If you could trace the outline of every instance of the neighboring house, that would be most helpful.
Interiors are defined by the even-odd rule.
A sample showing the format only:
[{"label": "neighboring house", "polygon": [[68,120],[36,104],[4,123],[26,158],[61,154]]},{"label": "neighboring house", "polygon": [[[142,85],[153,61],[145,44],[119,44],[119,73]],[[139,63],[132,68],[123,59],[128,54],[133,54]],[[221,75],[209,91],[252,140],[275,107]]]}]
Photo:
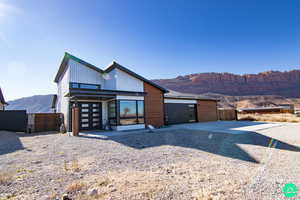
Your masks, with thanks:
[{"label": "neighboring house", "polygon": [[248,108],[244,108],[238,109],[238,113],[239,112],[243,114],[256,113],[264,114],[265,113],[293,113],[295,112],[293,104],[280,104],[279,106],[267,107]]},{"label": "neighboring house", "polygon": [[[56,112],[64,114],[64,121],[68,131],[72,131],[72,126],[78,125],[80,130],[104,129],[108,125],[116,130],[125,130],[145,128],[145,125],[151,125],[155,127],[160,127],[166,124],[188,122],[217,120],[216,100],[200,96],[196,96],[173,92],[168,93],[168,90],[118,64],[119,63],[113,62],[104,70],[98,68],[66,52],[55,78],[58,89],[57,94],[53,99],[53,108]],[[72,112],[72,107],[79,107],[79,112],[78,116]]]},{"label": "neighboring house", "polygon": [[5,110],[5,106],[9,105],[8,104],[7,102],[6,104],[2,91],[0,87],[0,110],[3,110],[1,111]]}]

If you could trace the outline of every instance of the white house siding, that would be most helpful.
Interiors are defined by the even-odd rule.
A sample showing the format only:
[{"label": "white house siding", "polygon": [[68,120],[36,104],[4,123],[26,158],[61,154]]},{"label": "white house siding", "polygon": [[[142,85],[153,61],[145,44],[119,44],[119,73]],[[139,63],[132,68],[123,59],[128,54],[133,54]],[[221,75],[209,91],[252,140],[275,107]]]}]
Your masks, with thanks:
[{"label": "white house siding", "polygon": [[121,100],[119,99],[128,100],[144,100],[144,97],[142,96],[125,96],[117,95],[116,99]]},{"label": "white house siding", "polygon": [[94,70],[71,59],[70,59],[68,63],[68,65],[70,69],[70,82],[74,82],[92,84],[100,84],[103,89],[104,85],[104,80],[102,74]]},{"label": "white house siding", "polygon": [[197,100],[192,100],[178,99],[166,99],[165,97],[164,103],[176,103],[191,104],[196,104],[197,102]]},{"label": "white house siding", "polygon": [[69,98],[64,96],[69,92],[69,84],[70,74],[70,70],[67,66],[66,70],[59,80],[57,85],[58,89],[57,94],[57,98],[56,109],[58,113],[63,113],[64,115],[65,126],[66,125],[68,125],[69,109]]},{"label": "white house siding", "polygon": [[107,123],[108,119],[108,114],[107,101],[102,101],[102,122],[103,126]]},{"label": "white house siding", "polygon": [[113,69],[113,70],[108,73],[107,73],[103,75],[105,80],[104,83],[104,89],[111,90],[116,90],[117,86],[116,85],[116,69]]},{"label": "white house siding", "polygon": [[121,70],[118,69],[114,69],[108,73],[104,75],[105,82],[104,86],[105,85],[104,89],[113,90],[129,91],[142,92],[144,91],[143,83],[144,82],[136,78]]},{"label": "white house siding", "polygon": [[116,70],[116,89],[119,90],[128,91],[132,91],[143,92],[144,90],[143,83],[144,82],[136,78],[121,70],[117,69]]}]

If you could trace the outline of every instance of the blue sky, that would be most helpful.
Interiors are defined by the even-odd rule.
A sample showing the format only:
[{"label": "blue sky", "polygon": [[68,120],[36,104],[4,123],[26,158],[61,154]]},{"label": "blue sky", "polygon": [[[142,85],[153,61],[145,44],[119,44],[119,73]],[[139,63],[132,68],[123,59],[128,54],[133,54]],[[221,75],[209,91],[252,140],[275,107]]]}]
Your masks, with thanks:
[{"label": "blue sky", "polygon": [[205,1],[165,0],[96,0],[83,1],[53,0],[49,1],[27,0],[0,0],[0,83],[6,99],[10,100],[31,95],[55,93],[56,87],[53,80],[65,51],[85,60],[103,69],[113,60],[150,79],[163,78],[170,78],[191,73],[210,72],[255,73],[270,70],[287,70],[300,68],[300,28],[299,24],[300,14],[300,1],[275,1],[209,0]]}]

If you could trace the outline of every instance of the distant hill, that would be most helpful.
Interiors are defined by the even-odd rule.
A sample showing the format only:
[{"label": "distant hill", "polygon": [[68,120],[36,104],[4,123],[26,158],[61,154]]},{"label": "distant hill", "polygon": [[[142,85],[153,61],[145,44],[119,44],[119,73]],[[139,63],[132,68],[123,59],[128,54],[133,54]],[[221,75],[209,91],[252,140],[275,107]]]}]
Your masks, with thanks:
[{"label": "distant hill", "polygon": [[240,75],[228,73],[200,73],[187,75],[183,76],[179,76],[175,78],[169,79],[162,79],[152,80],[156,83],[167,88],[180,92],[200,94],[207,93],[216,93],[224,95],[236,96],[255,95],[277,95],[287,97],[300,97],[300,70],[293,70],[284,72],[276,71],[272,71],[264,72],[256,74],[248,74]]},{"label": "distant hill", "polygon": [[[282,72],[276,71],[271,71],[254,74],[239,75],[228,73],[200,73],[181,76],[171,79],[163,79],[153,80],[154,82],[171,90],[187,93],[201,94],[220,99],[219,107],[228,108],[247,108],[252,107],[275,106],[279,104],[295,104],[296,109],[300,109],[300,70],[293,70],[291,71]],[[6,108],[11,110],[18,109],[26,109],[28,113],[45,113],[52,112],[51,106],[53,95],[37,95],[35,96],[23,98],[8,102],[9,106]]]},{"label": "distant hill", "polygon": [[296,109],[300,110],[300,98],[291,98],[275,95],[262,95],[242,96],[231,96],[213,93],[205,93],[203,95],[219,99],[221,101],[218,103],[218,107],[223,108],[247,108],[264,107],[268,107],[277,106],[280,104],[294,104],[295,108]]},{"label": "distant hill", "polygon": [[53,112],[51,109],[53,95],[51,94],[47,95],[37,95],[29,97],[26,97],[18,99],[12,101],[8,101],[9,106],[6,107],[6,110],[26,110],[28,114],[29,113],[49,113]]}]

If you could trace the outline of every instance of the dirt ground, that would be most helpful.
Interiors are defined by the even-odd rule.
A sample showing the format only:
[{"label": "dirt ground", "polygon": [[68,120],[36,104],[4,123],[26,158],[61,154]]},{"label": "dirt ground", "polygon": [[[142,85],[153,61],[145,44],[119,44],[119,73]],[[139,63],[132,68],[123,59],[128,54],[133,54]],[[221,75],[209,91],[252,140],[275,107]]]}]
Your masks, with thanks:
[{"label": "dirt ground", "polygon": [[29,199],[60,199],[64,193],[73,199],[193,199],[197,200],[204,199],[285,199],[282,188],[286,183],[295,183],[300,189],[300,124],[296,123],[292,124],[286,123],[280,126],[239,134],[222,133],[189,129],[164,129],[154,133],[132,134],[110,137],[105,139],[81,137],[72,137],[55,133],[27,134],[0,131],[0,199]]}]

